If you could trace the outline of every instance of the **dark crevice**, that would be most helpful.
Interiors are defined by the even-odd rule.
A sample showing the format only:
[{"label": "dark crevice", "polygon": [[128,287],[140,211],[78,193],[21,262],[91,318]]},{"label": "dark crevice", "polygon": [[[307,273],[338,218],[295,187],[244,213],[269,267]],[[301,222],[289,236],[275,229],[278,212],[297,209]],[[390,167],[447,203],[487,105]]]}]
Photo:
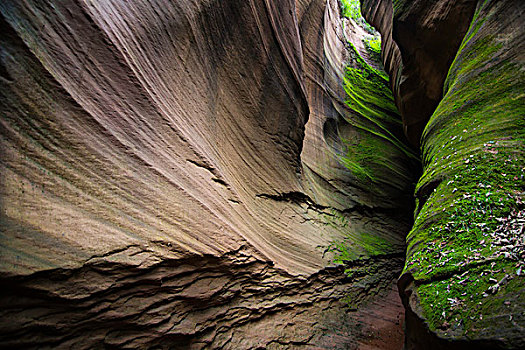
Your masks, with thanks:
[{"label": "dark crevice", "polygon": [[330,214],[330,210],[339,214],[348,214],[357,213],[366,216],[383,215],[396,217],[401,216],[406,216],[397,208],[373,207],[361,204],[356,204],[351,207],[343,209],[340,209],[329,206],[322,205],[315,202],[307,195],[302,192],[296,191],[286,192],[278,194],[257,194],[256,197],[266,199],[282,202],[291,202],[299,205],[306,204],[309,208],[328,215],[334,216],[334,214]]}]

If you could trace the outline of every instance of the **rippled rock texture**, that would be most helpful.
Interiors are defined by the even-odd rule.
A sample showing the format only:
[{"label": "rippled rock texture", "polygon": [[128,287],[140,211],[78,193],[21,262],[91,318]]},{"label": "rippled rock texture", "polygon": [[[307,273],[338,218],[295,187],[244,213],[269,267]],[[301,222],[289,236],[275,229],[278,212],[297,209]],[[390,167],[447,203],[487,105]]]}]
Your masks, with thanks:
[{"label": "rippled rock texture", "polygon": [[[402,273],[398,284],[406,312],[406,349],[524,348],[524,327],[524,113],[524,4],[518,0],[362,1],[362,13],[382,34],[382,65],[371,48],[370,34],[350,19],[343,19],[337,0],[117,1],[64,0],[50,1],[0,1],[0,234],[0,348],[255,348],[400,349],[403,308],[393,281]],[[424,173],[416,187],[416,219],[411,231],[413,187],[419,175],[417,157],[404,138],[421,150]]]},{"label": "rippled rock texture", "polygon": [[[344,27],[336,0],[226,1],[14,1],[1,1],[0,74],[1,123],[0,244],[1,307],[0,338],[1,347],[104,348],[296,348],[391,348],[401,345],[400,317],[402,308],[392,284],[402,267],[404,237],[410,226],[411,160],[383,137],[378,142],[397,156],[389,162],[372,162],[378,181],[359,180],[342,160],[351,150],[346,142],[378,132],[380,126],[367,124],[367,130],[348,123],[350,113],[344,88],[345,67],[352,61],[347,42],[352,36],[352,22]],[[348,269],[330,267],[335,255],[344,255]]]}]

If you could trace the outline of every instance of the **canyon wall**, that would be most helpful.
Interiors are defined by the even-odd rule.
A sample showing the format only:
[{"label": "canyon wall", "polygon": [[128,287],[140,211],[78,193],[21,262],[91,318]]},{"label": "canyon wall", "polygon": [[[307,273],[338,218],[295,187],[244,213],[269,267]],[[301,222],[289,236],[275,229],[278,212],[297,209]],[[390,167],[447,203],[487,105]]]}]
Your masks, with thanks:
[{"label": "canyon wall", "polygon": [[[407,238],[407,261],[398,285],[407,311],[406,349],[519,349],[525,346],[523,331],[525,327],[524,308],[525,279],[522,272],[525,258],[524,213],[523,194],[525,189],[524,144],[525,139],[524,66],[523,18],[525,9],[522,1],[503,1],[393,1],[365,1],[362,8],[364,15],[387,37],[383,59],[390,74],[393,91],[405,124],[407,135],[413,143],[421,143],[424,172],[416,188],[416,221]],[[394,13],[385,19],[382,13]]]},{"label": "canyon wall", "polygon": [[[410,229],[412,176],[408,154],[383,135],[385,126],[363,120],[346,105],[345,66],[364,53],[357,26],[348,21],[343,25],[338,1],[304,1],[80,1],[42,1],[1,1],[1,73],[0,250],[1,306],[0,343],[3,348],[99,348],[288,348],[313,346],[327,348],[400,346],[402,306],[393,285],[402,268],[405,235]],[[394,159],[378,163],[372,158],[353,160],[373,165],[375,180],[359,178],[345,165],[354,153],[347,143],[375,139]],[[347,47],[350,38],[359,46],[352,58]]]},{"label": "canyon wall", "polygon": [[[401,349],[403,338],[401,326],[404,310],[394,282],[400,274],[399,292],[406,311],[406,349],[524,348],[524,203],[523,3],[517,0],[361,1],[363,15],[382,33],[380,59],[370,47],[374,36],[353,20],[343,17],[337,0],[117,1],[67,0],[51,1],[0,1],[0,228],[0,348],[252,348]],[[420,179],[418,152],[407,144],[420,148],[424,175]],[[412,226],[415,190],[415,222]]]},{"label": "canyon wall", "polygon": [[421,134],[428,120],[442,97],[443,85],[447,72],[468,27],[477,2],[476,0],[445,1],[401,1],[381,0],[363,0],[361,5],[364,17],[381,32],[383,40],[382,45],[383,62],[390,77],[391,88],[394,94],[397,106],[403,119],[405,133],[412,144],[419,147]]}]

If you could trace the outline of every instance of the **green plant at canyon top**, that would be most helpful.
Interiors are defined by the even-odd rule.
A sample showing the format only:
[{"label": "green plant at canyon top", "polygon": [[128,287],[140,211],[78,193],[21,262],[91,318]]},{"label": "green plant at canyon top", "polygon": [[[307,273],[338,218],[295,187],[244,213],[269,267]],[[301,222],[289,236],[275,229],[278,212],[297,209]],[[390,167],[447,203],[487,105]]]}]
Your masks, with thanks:
[{"label": "green plant at canyon top", "polygon": [[360,6],[360,0],[341,0],[341,6],[342,12],[341,10],[343,16],[351,19],[355,22],[361,26],[370,33],[374,33],[375,29],[369,24],[366,21],[362,16]]}]

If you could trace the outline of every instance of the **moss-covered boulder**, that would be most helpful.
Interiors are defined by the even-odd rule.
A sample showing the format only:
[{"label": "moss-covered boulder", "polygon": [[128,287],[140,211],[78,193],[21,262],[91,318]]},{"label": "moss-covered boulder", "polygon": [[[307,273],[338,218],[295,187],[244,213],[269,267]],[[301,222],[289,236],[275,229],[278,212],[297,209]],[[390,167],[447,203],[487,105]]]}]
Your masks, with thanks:
[{"label": "moss-covered boulder", "polygon": [[407,238],[408,247],[406,264],[399,285],[408,312],[407,349],[440,348],[445,344],[454,348],[525,348],[525,269],[524,212],[525,168],[524,155],[525,127],[523,38],[525,31],[521,24],[525,8],[521,1],[479,1],[471,23],[446,78],[443,98],[425,128],[422,137],[422,147],[424,171],[416,190],[418,204],[414,226]]}]

